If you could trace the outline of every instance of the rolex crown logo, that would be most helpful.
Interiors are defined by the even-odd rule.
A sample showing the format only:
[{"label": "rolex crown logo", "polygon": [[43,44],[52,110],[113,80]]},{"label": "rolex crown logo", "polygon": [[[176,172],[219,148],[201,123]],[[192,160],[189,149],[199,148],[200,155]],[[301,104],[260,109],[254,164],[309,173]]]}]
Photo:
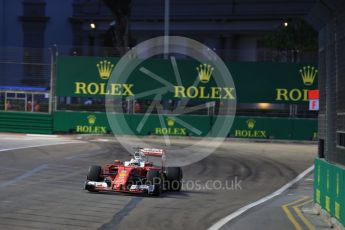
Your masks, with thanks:
[{"label": "rolex crown logo", "polygon": [[253,119],[248,119],[246,122],[249,129],[253,129],[255,125],[256,121]]},{"label": "rolex crown logo", "polygon": [[98,69],[99,75],[101,79],[106,80],[109,78],[112,72],[114,66],[110,61],[104,60],[102,61],[101,61],[96,65]]},{"label": "rolex crown logo", "polygon": [[167,118],[167,122],[168,126],[174,126],[175,120],[171,118]]},{"label": "rolex crown logo", "polygon": [[309,66],[304,66],[303,68],[299,70],[304,84],[308,86],[312,85],[318,72],[318,71],[315,67]]},{"label": "rolex crown logo", "polygon": [[87,118],[88,122],[90,125],[94,125],[96,121],[96,116],[92,115],[89,115]]},{"label": "rolex crown logo", "polygon": [[210,80],[212,73],[214,69],[211,65],[206,64],[202,64],[198,67],[196,67],[197,73],[198,71],[198,76],[200,80],[202,83],[206,83]]}]

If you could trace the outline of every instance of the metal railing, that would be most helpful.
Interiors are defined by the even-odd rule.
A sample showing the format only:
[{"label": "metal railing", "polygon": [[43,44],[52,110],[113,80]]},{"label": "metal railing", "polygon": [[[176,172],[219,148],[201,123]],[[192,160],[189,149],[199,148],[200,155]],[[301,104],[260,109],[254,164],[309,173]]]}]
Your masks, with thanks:
[{"label": "metal railing", "polygon": [[44,112],[51,112],[51,110],[48,98],[50,98],[50,87],[52,72],[51,58],[52,54],[51,49],[45,48],[10,47],[0,47],[0,109],[6,111]]},{"label": "metal railing", "polygon": [[[268,49],[211,49],[224,61],[236,61],[257,62],[268,61],[266,62],[297,63],[317,63],[318,59],[318,54],[316,50],[315,52],[309,51],[298,52],[291,50],[280,50],[280,51]],[[69,56],[88,56],[111,57],[121,57],[123,53],[123,49],[126,52],[131,50],[131,47],[124,48],[110,47],[82,46],[62,46],[58,45],[56,48],[58,55]],[[187,58],[186,56],[180,55],[176,55],[177,59]]]}]

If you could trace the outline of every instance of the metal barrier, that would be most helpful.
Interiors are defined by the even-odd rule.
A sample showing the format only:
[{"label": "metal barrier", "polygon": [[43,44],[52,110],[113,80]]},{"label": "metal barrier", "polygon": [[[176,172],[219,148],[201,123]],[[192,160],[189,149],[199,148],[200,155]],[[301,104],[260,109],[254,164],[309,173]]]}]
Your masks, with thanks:
[{"label": "metal barrier", "polygon": [[38,112],[52,113],[52,110],[50,101],[51,89],[52,67],[51,63],[52,55],[51,49],[30,48],[16,47],[0,47],[0,71],[1,75],[0,82],[0,109],[6,111]]},{"label": "metal barrier", "polygon": [[45,113],[37,113],[19,112],[15,112],[9,111],[7,112],[0,112],[0,132],[7,132],[26,133],[49,134],[53,133],[53,116],[49,114]]}]

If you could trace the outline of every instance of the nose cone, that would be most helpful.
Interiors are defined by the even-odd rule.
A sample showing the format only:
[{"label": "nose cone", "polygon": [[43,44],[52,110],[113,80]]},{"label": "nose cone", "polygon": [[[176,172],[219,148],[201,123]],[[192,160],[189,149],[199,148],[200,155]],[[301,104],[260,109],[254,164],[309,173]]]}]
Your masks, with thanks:
[{"label": "nose cone", "polygon": [[118,173],[114,181],[114,187],[116,190],[120,190],[125,187],[126,184],[131,170],[124,167],[119,167],[118,169]]}]

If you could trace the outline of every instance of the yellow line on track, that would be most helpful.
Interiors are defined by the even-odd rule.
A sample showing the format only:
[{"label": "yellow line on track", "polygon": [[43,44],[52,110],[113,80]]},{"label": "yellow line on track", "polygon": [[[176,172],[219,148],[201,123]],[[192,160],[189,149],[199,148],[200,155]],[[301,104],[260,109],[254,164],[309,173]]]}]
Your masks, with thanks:
[{"label": "yellow line on track", "polygon": [[294,226],[296,230],[302,230],[302,227],[300,225],[293,216],[291,212],[289,210],[287,206],[283,205],[282,208],[286,215],[290,221]]},{"label": "yellow line on track", "polygon": [[288,206],[290,206],[298,203],[304,201],[310,197],[304,197],[302,198],[297,200],[290,203],[285,204],[281,206],[284,212],[290,221],[294,226],[296,230],[303,230],[303,229],[296,219],[295,218],[289,209]]},{"label": "yellow line on track", "polygon": [[296,213],[305,225],[307,226],[308,230],[315,230],[315,226],[313,226],[310,222],[302,213],[300,209],[300,207],[308,203],[312,202],[311,198],[310,200],[304,202],[300,204],[293,206],[293,208]]}]

